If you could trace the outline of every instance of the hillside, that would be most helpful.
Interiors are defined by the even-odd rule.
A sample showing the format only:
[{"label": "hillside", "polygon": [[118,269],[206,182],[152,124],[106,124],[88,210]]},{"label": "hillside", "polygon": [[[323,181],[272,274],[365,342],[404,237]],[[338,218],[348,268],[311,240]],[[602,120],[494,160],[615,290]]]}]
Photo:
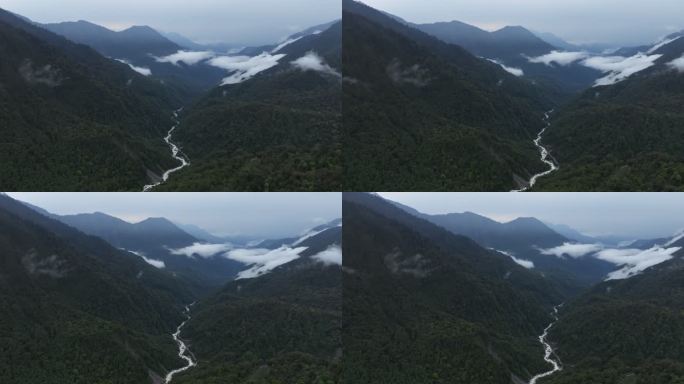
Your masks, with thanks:
[{"label": "hillside", "polygon": [[552,105],[529,83],[510,74],[497,65],[475,57],[460,47],[448,44],[410,27],[383,13],[351,0],[343,2],[344,20],[344,100],[345,190],[510,190],[518,187],[531,175],[543,169],[532,139],[542,127],[542,112]]},{"label": "hillside", "polygon": [[76,44],[31,24],[8,12],[0,10],[0,80],[0,135],[4,138],[0,144],[0,179],[4,190],[75,191],[138,190],[173,164],[166,147],[161,139],[172,124],[171,111],[179,105],[179,99],[160,83],[147,79],[133,71],[126,65],[106,59],[87,47]]}]

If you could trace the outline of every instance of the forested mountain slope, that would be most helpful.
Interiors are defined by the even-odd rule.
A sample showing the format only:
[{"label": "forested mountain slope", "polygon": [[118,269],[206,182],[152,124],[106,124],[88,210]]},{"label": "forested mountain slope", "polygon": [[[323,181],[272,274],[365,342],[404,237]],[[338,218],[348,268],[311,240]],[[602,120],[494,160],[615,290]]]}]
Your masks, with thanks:
[{"label": "forested mountain slope", "polygon": [[84,190],[140,190],[146,183],[174,164],[162,139],[172,124],[171,111],[179,105],[179,99],[159,83],[145,78],[133,71],[126,65],[104,58],[90,48],[72,43],[61,37],[35,26],[8,12],[0,10],[0,87],[0,183],[5,190],[57,190],[61,191]]},{"label": "forested mountain slope", "polygon": [[547,98],[529,83],[510,74],[497,65],[475,57],[460,47],[446,43],[410,27],[383,13],[351,0],[343,2],[344,46],[344,71],[345,181],[347,190],[509,190],[519,187],[530,175],[544,169],[532,140],[542,126],[543,111],[552,107]]}]

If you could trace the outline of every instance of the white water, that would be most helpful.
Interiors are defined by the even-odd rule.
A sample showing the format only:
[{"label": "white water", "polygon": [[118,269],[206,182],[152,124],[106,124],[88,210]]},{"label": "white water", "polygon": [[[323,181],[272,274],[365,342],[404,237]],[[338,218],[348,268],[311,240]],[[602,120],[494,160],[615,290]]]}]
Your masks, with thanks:
[{"label": "white water", "polygon": [[186,361],[186,365],[180,368],[171,371],[166,375],[165,379],[165,383],[170,383],[175,375],[197,365],[196,361],[193,360],[192,356],[188,353],[188,349],[185,343],[179,337],[182,329],[187,322],[191,319],[190,312],[190,308],[194,303],[185,307],[186,320],[181,323],[178,327],[175,333],[172,334],[173,340],[177,343],[179,347],[179,351],[178,356]]},{"label": "white water", "polygon": [[554,319],[544,330],[543,334],[539,336],[539,341],[544,347],[545,351],[544,360],[552,365],[554,367],[552,369],[543,373],[537,375],[532,378],[529,382],[529,384],[536,384],[539,379],[549,376],[557,372],[563,370],[560,361],[554,360],[551,356],[555,354],[551,345],[547,341],[548,333],[551,328],[558,320],[558,310],[562,305],[555,306],[552,315]]},{"label": "white water", "polygon": [[171,129],[169,130],[167,136],[163,139],[169,146],[171,150],[172,156],[175,160],[179,161],[181,165],[177,167],[167,170],[163,175],[161,181],[154,184],[145,185],[142,192],[148,192],[158,186],[167,181],[172,173],[176,172],[191,164],[184,156],[179,156],[180,150],[171,140],[173,133],[178,126],[179,122],[178,115],[182,108],[173,112],[173,118],[175,122]]},{"label": "white water", "polygon": [[543,129],[539,133],[536,139],[533,141],[536,147],[539,149],[541,157],[541,161],[548,165],[549,169],[541,173],[534,175],[530,180],[528,186],[518,190],[514,190],[511,192],[524,192],[530,189],[535,185],[539,178],[546,176],[558,170],[558,167],[553,161],[549,160],[549,153],[547,149],[541,144],[542,137],[545,132],[550,126],[550,115],[554,110],[550,110],[552,111],[546,112],[543,120],[545,125]]}]

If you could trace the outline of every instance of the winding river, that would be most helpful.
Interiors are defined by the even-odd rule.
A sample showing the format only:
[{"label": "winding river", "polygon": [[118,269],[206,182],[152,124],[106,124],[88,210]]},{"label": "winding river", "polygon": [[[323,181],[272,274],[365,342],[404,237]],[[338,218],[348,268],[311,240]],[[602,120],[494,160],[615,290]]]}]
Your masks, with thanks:
[{"label": "winding river", "polygon": [[539,178],[546,176],[558,170],[559,168],[553,161],[549,159],[549,153],[547,149],[541,144],[542,137],[545,132],[550,126],[550,116],[553,111],[552,110],[545,113],[543,119],[544,123],[544,127],[539,133],[536,138],[533,142],[535,146],[539,149],[541,161],[548,165],[549,169],[543,172],[534,175],[530,180],[527,186],[521,189],[517,190],[513,190],[512,192],[524,192],[530,189],[535,185]]},{"label": "winding river", "polygon": [[168,133],[164,140],[171,149],[172,157],[176,160],[180,162],[180,165],[174,168],[168,170],[162,175],[162,180],[156,183],[144,186],[143,192],[148,192],[160,185],[168,180],[171,174],[180,170],[190,165],[190,163],[185,157],[180,155],[180,150],[177,145],[172,142],[171,140],[173,133],[180,123],[179,120],[179,114],[183,108],[181,108],[173,112],[174,124]]},{"label": "winding river", "polygon": [[536,384],[539,379],[549,376],[557,372],[562,370],[562,366],[560,360],[555,360],[551,357],[555,355],[552,346],[548,343],[547,339],[549,331],[558,320],[558,310],[563,304],[554,307],[552,314],[554,320],[545,328],[543,334],[539,336],[540,343],[544,346],[545,352],[544,359],[546,362],[551,364],[553,368],[550,370],[534,376],[529,382],[529,384]]},{"label": "winding river", "polygon": [[180,334],[185,324],[191,319],[190,312],[190,308],[194,303],[185,307],[186,320],[181,323],[178,327],[175,333],[172,334],[174,341],[178,344],[179,348],[178,356],[186,361],[186,365],[180,368],[171,371],[166,375],[165,380],[165,384],[171,383],[173,376],[179,373],[187,370],[197,365],[196,361],[193,358],[188,349],[186,344],[180,338]]}]

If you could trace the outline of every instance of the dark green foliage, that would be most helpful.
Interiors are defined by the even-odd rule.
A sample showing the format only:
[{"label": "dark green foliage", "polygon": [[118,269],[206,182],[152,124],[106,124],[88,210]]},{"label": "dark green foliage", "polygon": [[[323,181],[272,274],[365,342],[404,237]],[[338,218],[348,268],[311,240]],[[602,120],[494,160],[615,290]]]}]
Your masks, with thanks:
[{"label": "dark green foliage", "polygon": [[250,80],[239,84],[219,87],[185,113],[175,138],[191,161],[192,165],[174,175],[169,183],[161,186],[159,190],[246,191],[333,191],[341,189],[342,166],[341,129],[341,82],[337,76],[292,68],[290,62],[313,50],[339,71],[341,36],[341,23],[336,23],[326,31],[303,39],[286,47],[287,56],[281,60],[281,65]]},{"label": "dark green foliage", "polygon": [[344,1],[344,73],[345,181],[348,190],[511,190],[530,175],[544,169],[531,140],[542,127],[541,111],[550,106],[534,87],[504,71],[496,65],[474,57],[459,47],[447,44],[356,2]]},{"label": "dark green foliage", "polygon": [[171,125],[170,111],[179,101],[162,85],[137,74],[124,65],[104,58],[85,46],[79,46],[28,23],[0,9],[0,85],[0,178],[4,190],[140,190],[149,180],[150,174],[159,173],[173,163],[161,138]]},{"label": "dark green foliage", "polygon": [[468,239],[451,234],[432,224],[409,215],[376,197],[360,194],[344,194],[344,307],[343,340],[345,349],[344,378],[346,383],[510,383],[512,375],[525,379],[545,369],[541,348],[535,337],[550,320],[545,308],[562,299],[543,278],[515,264],[511,260],[481,248]]},{"label": "dark green foliage", "polygon": [[116,250],[101,240],[81,234],[75,230],[40,214],[5,196],[0,196],[0,313],[0,338],[4,347],[0,350],[0,382],[27,383],[150,383],[149,374],[163,375],[166,371],[181,365],[176,356],[176,348],[169,334],[180,321],[180,303],[192,299],[182,283],[171,276],[148,265],[140,258]]}]

